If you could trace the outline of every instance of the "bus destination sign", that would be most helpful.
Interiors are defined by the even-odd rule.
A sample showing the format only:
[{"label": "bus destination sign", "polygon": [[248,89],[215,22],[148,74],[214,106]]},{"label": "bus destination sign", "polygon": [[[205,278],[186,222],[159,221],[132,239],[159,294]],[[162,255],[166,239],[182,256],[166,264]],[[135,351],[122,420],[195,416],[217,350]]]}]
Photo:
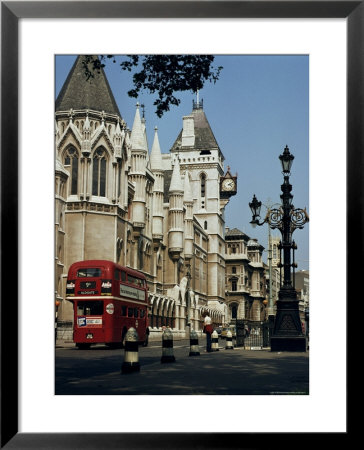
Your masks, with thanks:
[{"label": "bus destination sign", "polygon": [[139,289],[124,285],[120,284],[120,296],[132,298],[138,300],[145,300],[145,291]]}]

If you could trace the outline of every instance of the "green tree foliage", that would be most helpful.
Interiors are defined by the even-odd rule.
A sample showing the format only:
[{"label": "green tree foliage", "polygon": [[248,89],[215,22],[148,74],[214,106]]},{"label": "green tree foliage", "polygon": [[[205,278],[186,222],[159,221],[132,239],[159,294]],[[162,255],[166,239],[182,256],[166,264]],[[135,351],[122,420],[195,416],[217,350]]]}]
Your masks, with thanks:
[{"label": "green tree foliage", "polygon": [[170,105],[180,105],[180,100],[175,95],[176,92],[182,92],[187,91],[196,92],[201,89],[206,81],[215,83],[219,78],[222,67],[213,67],[214,55],[128,55],[121,57],[114,55],[103,55],[99,56],[89,55],[85,55],[83,63],[87,80],[93,77],[95,72],[100,72],[101,68],[105,67],[105,63],[109,60],[120,65],[121,69],[132,72],[133,88],[127,92],[130,97],[137,98],[141,91],[145,90],[152,94],[157,94],[157,98],[154,102],[157,116],[162,117],[163,113],[170,110]]}]

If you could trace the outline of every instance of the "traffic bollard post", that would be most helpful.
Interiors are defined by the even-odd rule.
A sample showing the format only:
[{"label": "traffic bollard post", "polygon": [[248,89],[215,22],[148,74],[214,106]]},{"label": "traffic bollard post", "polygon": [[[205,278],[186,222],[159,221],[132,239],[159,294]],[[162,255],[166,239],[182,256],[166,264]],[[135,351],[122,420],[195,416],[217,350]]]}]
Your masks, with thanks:
[{"label": "traffic bollard post", "polygon": [[173,335],[172,331],[168,328],[166,328],[163,333],[162,336],[162,352],[161,363],[175,362],[175,358],[173,352]]},{"label": "traffic bollard post", "polygon": [[134,372],[139,372],[140,370],[139,358],[138,349],[138,344],[139,338],[136,329],[130,327],[125,336],[125,348],[124,361],[122,365],[121,372],[124,374]]},{"label": "traffic bollard post", "polygon": [[196,356],[200,355],[199,349],[198,338],[197,332],[195,330],[191,330],[190,335],[190,351],[189,356]]},{"label": "traffic bollard post", "polygon": [[214,351],[219,351],[218,339],[218,335],[215,329],[212,334],[211,349],[212,353]]},{"label": "traffic bollard post", "polygon": [[233,349],[232,336],[232,334],[230,330],[228,330],[226,338],[226,346],[225,348],[226,350]]}]

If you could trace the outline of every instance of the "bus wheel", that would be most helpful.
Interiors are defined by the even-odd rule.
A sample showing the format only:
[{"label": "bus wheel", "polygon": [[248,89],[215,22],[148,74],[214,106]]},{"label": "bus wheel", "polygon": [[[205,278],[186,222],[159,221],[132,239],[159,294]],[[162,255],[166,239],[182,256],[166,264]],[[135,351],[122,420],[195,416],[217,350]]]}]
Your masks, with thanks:
[{"label": "bus wheel", "polygon": [[144,341],[143,342],[143,347],[147,347],[148,345],[148,335],[146,335],[146,337]]},{"label": "bus wheel", "polygon": [[81,343],[77,343],[76,345],[78,348],[79,349],[88,349],[90,348],[90,344]]}]

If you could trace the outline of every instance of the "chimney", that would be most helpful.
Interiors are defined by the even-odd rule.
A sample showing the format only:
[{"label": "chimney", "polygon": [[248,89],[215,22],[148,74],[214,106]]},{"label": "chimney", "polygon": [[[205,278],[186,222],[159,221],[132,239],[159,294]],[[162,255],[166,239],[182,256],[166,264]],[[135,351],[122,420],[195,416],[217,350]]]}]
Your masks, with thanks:
[{"label": "chimney", "polygon": [[193,116],[184,116],[183,119],[182,143],[182,147],[189,147],[194,146],[195,141],[194,126],[194,120]]}]

